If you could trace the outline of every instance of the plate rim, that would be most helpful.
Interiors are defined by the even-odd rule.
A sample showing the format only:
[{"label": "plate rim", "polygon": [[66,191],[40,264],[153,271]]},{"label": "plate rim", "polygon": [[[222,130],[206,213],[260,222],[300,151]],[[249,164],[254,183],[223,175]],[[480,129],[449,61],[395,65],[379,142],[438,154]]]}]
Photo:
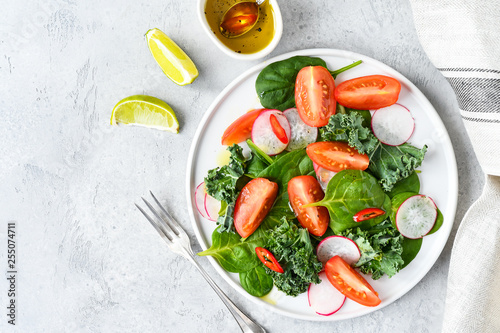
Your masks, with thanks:
[{"label": "plate rim", "polygon": [[438,251],[432,252],[435,254],[429,260],[433,264],[418,272],[416,282],[405,287],[399,296],[385,301],[379,306],[372,308],[368,308],[361,314],[351,314],[332,316],[319,316],[315,317],[293,313],[276,307],[265,301],[249,294],[238,284],[230,278],[229,272],[225,271],[213,257],[209,256],[207,258],[211,264],[219,274],[228,284],[245,298],[276,313],[295,319],[320,322],[332,322],[360,317],[381,309],[391,304],[406,294],[421,281],[434,265],[441,254],[449,238],[454,223],[458,201],[458,172],[454,150],[449,134],[439,114],[424,94],[406,77],[388,65],[371,57],[347,50],[324,48],[314,48],[288,52],[265,60],[249,68],[230,82],[217,96],[206,110],[197,128],[191,144],[187,161],[186,178],[186,194],[189,217],[198,242],[204,251],[209,247],[205,242],[205,238],[201,233],[195,214],[196,207],[193,198],[194,193],[192,187],[194,183],[193,166],[194,157],[197,150],[199,140],[207,125],[210,118],[229,93],[246,78],[261,70],[270,63],[286,59],[297,55],[318,57],[325,56],[338,56],[346,58],[355,58],[381,66],[388,72],[404,79],[403,83],[416,93],[416,96],[429,112],[429,116],[432,122],[440,125],[446,135],[440,138],[442,144],[445,148],[445,157],[450,163],[451,170],[447,170],[450,174],[450,183],[448,196],[450,200],[447,206],[449,212],[446,217],[440,231],[446,233],[445,239],[438,247]]}]

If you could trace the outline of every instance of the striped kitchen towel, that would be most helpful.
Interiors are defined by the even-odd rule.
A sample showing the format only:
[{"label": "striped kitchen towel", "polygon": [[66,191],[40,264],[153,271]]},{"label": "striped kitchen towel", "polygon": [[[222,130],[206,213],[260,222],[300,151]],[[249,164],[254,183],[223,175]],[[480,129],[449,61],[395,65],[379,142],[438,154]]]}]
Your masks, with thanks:
[{"label": "striped kitchen towel", "polygon": [[413,11],[416,29],[421,43],[430,59],[446,78],[456,93],[461,115],[479,161],[486,176],[486,183],[481,197],[472,205],[460,224],[453,246],[449,271],[447,293],[443,327],[443,332],[500,332],[500,74],[500,0],[469,1],[463,0],[410,0]]}]

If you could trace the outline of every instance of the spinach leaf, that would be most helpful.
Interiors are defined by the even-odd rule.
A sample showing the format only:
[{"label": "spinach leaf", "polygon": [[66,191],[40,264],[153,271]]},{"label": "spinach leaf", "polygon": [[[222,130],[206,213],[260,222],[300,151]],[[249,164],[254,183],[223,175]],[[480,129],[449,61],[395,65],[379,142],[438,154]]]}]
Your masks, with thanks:
[{"label": "spinach leaf", "polygon": [[242,153],[242,148],[235,144],[227,148],[231,153],[229,164],[224,166],[209,170],[207,176],[204,180],[207,193],[211,196],[220,201],[224,201],[228,204],[234,203],[238,194],[237,183],[240,178],[245,172],[246,164],[245,159]]},{"label": "spinach leaf", "polygon": [[417,255],[421,247],[423,238],[418,239],[414,239],[404,238],[403,243],[403,252],[401,256],[404,262],[403,266],[400,268],[403,268],[407,266]]},{"label": "spinach leaf", "polygon": [[374,280],[378,279],[385,274],[390,277],[396,274],[403,266],[405,262],[402,257],[404,250],[403,248],[404,238],[391,224],[388,219],[370,230],[363,230],[359,228],[349,229],[340,234],[353,240],[358,246],[361,252],[361,258],[355,265],[362,272],[366,274],[371,274]]},{"label": "spinach leaf", "polygon": [[252,140],[248,139],[246,142],[252,152],[253,156],[254,157],[260,160],[266,164],[266,165],[270,165],[274,162],[273,158],[268,155],[261,150],[258,146],[254,144]]},{"label": "spinach leaf", "polygon": [[257,297],[261,297],[269,293],[273,286],[273,280],[271,276],[267,274],[264,265],[257,265],[257,266],[248,271],[239,273],[239,277],[241,285],[248,293],[252,295]]},{"label": "spinach leaf", "polygon": [[[295,106],[295,83],[298,72],[304,67],[309,66],[321,66],[327,68],[326,64],[322,59],[318,58],[303,56],[295,56],[295,57],[272,63],[264,68],[257,77],[255,87],[262,106],[272,109],[284,110]],[[334,78],[339,74],[362,63],[360,60],[335,71],[329,71]]]},{"label": "spinach leaf", "polygon": [[369,169],[371,173],[380,179],[380,183],[385,191],[391,191],[394,185],[399,181],[411,175],[416,168],[420,166],[424,158],[427,148],[426,144],[421,150],[407,143],[405,143],[399,146],[390,146],[380,143],[376,149],[369,155],[370,160]]},{"label": "spinach leaf", "polygon": [[296,296],[306,291],[310,283],[321,283],[318,274],[322,270],[322,265],[318,260],[316,256],[307,230],[299,227],[292,222],[283,218],[280,225],[273,230],[267,242],[266,247],[275,257],[284,269],[284,273],[281,274],[266,268],[266,272],[271,275],[277,288],[282,291],[291,296]]},{"label": "spinach leaf", "polygon": [[381,208],[388,213],[390,210],[390,200],[384,192],[374,177],[366,172],[359,170],[353,170],[347,169],[336,174],[329,182],[326,191],[324,199],[307,206],[324,206],[329,210],[330,218],[330,226],[335,233],[339,233],[346,229],[358,226],[366,228],[378,224],[386,219],[387,213],[378,217],[362,222],[354,222],[353,217],[355,214],[363,209],[373,207]]},{"label": "spinach leaf", "polygon": [[395,197],[398,194],[405,192],[410,192],[419,193],[420,189],[420,183],[418,175],[415,171],[409,176],[401,180],[396,183],[392,189],[388,194],[391,199]]},{"label": "spinach leaf", "polygon": [[265,246],[266,239],[264,234],[261,234],[260,237],[253,237],[243,240],[237,233],[229,232],[219,232],[218,230],[222,226],[218,226],[212,233],[212,246],[208,249],[197,254],[200,256],[205,256],[209,255],[213,256],[226,271],[235,273],[246,272],[257,266],[260,262],[255,252],[255,248]]},{"label": "spinach leaf", "polygon": [[273,63],[264,68],[257,77],[255,87],[261,103],[264,108],[277,109],[282,111],[295,106],[295,81],[298,73],[303,67],[310,66],[322,66],[326,68],[326,63],[322,59],[304,56],[296,56],[291,58]]},{"label": "spinach leaf", "polygon": [[[391,206],[391,211],[390,218],[394,227],[396,226],[396,215],[399,208],[404,201],[409,198],[413,196],[419,194],[416,192],[404,192],[398,194],[392,198],[391,202],[392,208]],[[427,235],[434,233],[439,230],[443,223],[444,219],[442,212],[437,207],[437,216],[436,221],[432,229]]]},{"label": "spinach leaf", "polygon": [[365,119],[359,112],[354,111],[347,114],[338,113],[330,117],[329,122],[326,126],[320,129],[320,136],[322,141],[343,141],[348,143],[352,147],[362,154],[368,154],[374,151],[378,144],[381,142],[374,136],[369,128],[364,126]]}]

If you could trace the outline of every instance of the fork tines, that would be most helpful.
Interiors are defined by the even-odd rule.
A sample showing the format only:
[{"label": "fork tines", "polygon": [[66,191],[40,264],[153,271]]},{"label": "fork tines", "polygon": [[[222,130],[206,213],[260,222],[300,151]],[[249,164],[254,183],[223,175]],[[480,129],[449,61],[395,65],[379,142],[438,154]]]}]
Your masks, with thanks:
[{"label": "fork tines", "polygon": [[150,190],[150,193],[156,203],[163,213],[164,214],[159,213],[147,200],[142,197],[142,199],[147,206],[156,218],[155,219],[148,215],[139,205],[135,204],[136,206],[153,226],[161,236],[171,241],[177,236],[178,238],[182,230],[180,226],[160,203]]}]

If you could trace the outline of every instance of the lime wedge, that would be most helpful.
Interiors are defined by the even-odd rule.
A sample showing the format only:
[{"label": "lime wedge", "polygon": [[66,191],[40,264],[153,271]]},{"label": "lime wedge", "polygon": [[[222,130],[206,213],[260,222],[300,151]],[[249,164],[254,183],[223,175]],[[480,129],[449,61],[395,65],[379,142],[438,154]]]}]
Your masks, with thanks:
[{"label": "lime wedge", "polygon": [[160,30],[155,28],[150,30],[146,33],[146,37],[149,48],[154,58],[167,76],[174,82],[179,85],[186,85],[192,83],[198,76],[198,70],[193,62],[179,46]]},{"label": "lime wedge", "polygon": [[169,105],[163,101],[154,97],[143,95],[134,95],[121,100],[117,103],[112,112],[111,121],[111,125],[121,124],[141,126],[176,133],[179,131],[179,125],[175,113]]}]

